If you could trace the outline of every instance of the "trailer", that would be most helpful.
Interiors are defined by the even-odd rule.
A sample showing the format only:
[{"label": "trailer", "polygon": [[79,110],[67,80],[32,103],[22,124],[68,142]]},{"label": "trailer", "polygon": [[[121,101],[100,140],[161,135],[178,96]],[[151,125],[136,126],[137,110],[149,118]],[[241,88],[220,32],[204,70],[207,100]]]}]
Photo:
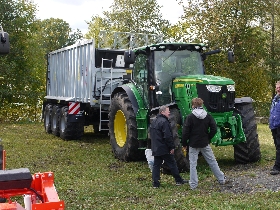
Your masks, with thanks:
[{"label": "trailer", "polygon": [[[45,131],[66,140],[75,139],[79,139],[83,136],[84,130],[84,126],[93,126],[94,133],[108,133],[108,125],[109,121],[108,117],[109,109],[113,92],[121,88],[128,89],[123,85],[132,82],[132,65],[126,65],[124,61],[124,54],[127,49],[131,49],[140,46],[162,41],[162,36],[151,34],[117,32],[109,33],[101,30],[97,44],[94,39],[86,40],[82,40],[75,44],[52,52],[48,54],[48,65],[46,78],[46,93],[45,100],[43,104],[43,114]],[[97,49],[94,45],[98,45]]]}]

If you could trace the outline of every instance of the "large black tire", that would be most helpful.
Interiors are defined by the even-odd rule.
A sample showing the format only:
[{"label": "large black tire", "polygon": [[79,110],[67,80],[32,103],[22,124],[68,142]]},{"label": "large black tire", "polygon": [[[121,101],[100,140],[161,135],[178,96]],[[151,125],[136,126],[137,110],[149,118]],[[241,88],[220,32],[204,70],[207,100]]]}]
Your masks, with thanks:
[{"label": "large black tire", "polygon": [[60,135],[59,131],[59,127],[60,113],[60,107],[58,105],[54,105],[52,109],[52,114],[51,129],[53,135],[58,136]]},{"label": "large black tire", "polygon": [[60,137],[65,140],[80,140],[84,133],[84,124],[80,122],[68,122],[68,106],[65,106],[61,108],[59,120],[59,129]]},{"label": "large black tire", "polygon": [[[175,146],[174,156],[176,161],[179,172],[185,172],[189,171],[189,163],[188,154],[185,156],[182,149],[180,139],[178,135],[178,126],[182,125],[181,115],[180,114],[178,109],[174,108],[172,109],[170,109],[170,113],[169,122],[170,120],[173,136],[173,138]],[[163,164],[163,173],[165,173],[169,174],[169,169],[167,165],[165,164]]]},{"label": "large black tire", "polygon": [[132,161],[143,160],[145,156],[144,155],[144,150],[139,149],[137,126],[136,117],[133,110],[131,101],[130,100],[125,92],[117,93],[112,98],[110,107],[109,112],[109,128],[110,142],[112,149],[113,154],[114,153],[115,157],[121,160],[126,161]]},{"label": "large black tire", "polygon": [[50,133],[52,132],[51,127],[52,116],[51,118],[52,111],[52,106],[53,108],[52,104],[48,104],[45,106],[44,113],[44,125],[46,133]]},{"label": "large black tire", "polygon": [[238,104],[235,104],[235,109],[234,114],[239,114],[241,117],[242,121],[242,125],[246,138],[246,142],[235,145],[234,146],[234,158],[237,163],[241,163],[244,164],[252,162],[256,162],[260,160],[261,158],[260,146],[257,131],[257,124],[256,122],[254,109],[252,103],[242,103]]}]

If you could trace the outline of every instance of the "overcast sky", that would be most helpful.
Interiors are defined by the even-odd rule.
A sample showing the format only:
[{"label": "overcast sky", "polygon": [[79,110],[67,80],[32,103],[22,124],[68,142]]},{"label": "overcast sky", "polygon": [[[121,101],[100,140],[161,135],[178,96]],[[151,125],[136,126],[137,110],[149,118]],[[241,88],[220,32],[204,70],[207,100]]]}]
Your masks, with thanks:
[{"label": "overcast sky", "polygon": [[[102,11],[107,11],[112,4],[113,0],[32,0],[37,6],[38,11],[37,14],[37,18],[42,19],[40,20],[51,18],[51,17],[55,18],[59,18],[64,20],[69,23],[71,28],[75,29],[79,28],[83,33],[86,33],[88,28],[85,21],[90,21],[93,15],[102,15]],[[159,5],[163,5],[162,11],[163,17],[171,21],[171,23],[176,23],[179,19],[179,17],[183,14],[183,10],[181,6],[179,6],[176,0],[158,0]]]}]

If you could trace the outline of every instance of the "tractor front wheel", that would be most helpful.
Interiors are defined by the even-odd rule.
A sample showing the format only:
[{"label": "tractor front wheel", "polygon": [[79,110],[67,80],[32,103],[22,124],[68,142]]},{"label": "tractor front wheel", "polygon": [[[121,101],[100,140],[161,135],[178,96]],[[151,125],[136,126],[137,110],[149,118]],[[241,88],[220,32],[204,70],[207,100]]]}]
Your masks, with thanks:
[{"label": "tractor front wheel", "polygon": [[234,158],[237,163],[244,163],[256,162],[260,160],[261,158],[260,146],[257,131],[257,124],[256,122],[254,109],[252,103],[242,103],[240,104],[236,104],[234,114],[238,114],[241,116],[243,129],[246,137],[246,142],[240,143],[236,145],[234,145]]},{"label": "tractor front wheel", "polygon": [[132,103],[125,92],[121,92],[115,94],[111,100],[111,103],[109,111],[109,127],[110,143],[112,147],[112,150],[116,158],[126,161],[134,161],[143,159],[144,154],[144,150],[139,150],[139,145],[137,137],[138,136],[137,127],[136,117],[132,107]]}]

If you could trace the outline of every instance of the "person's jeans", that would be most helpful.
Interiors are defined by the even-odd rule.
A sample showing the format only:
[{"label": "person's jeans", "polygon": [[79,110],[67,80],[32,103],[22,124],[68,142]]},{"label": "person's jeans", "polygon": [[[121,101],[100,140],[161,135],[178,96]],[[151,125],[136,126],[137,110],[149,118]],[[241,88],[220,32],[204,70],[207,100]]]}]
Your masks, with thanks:
[{"label": "person's jeans", "polygon": [[274,144],[276,149],[276,158],[275,163],[273,167],[273,169],[275,169],[279,171],[280,171],[280,126],[279,128],[273,129],[271,130],[273,139],[274,140]]},{"label": "person's jeans", "polygon": [[154,156],[154,163],[152,172],[153,186],[155,187],[159,187],[160,183],[159,181],[160,179],[160,168],[163,162],[164,161],[170,169],[171,172],[176,182],[182,182],[183,180],[179,173],[179,171],[175,160],[174,155],[168,154],[164,154],[166,155],[158,156]]},{"label": "person's jeans", "polygon": [[223,183],[225,182],[225,178],[224,174],[220,169],[214,155],[210,145],[207,146],[203,148],[195,148],[189,147],[189,152],[190,172],[190,177],[189,184],[191,189],[195,189],[198,185],[198,180],[197,171],[196,166],[197,168],[197,161],[199,152],[201,152],[203,156],[207,162],[215,176],[219,182],[219,183]]}]

